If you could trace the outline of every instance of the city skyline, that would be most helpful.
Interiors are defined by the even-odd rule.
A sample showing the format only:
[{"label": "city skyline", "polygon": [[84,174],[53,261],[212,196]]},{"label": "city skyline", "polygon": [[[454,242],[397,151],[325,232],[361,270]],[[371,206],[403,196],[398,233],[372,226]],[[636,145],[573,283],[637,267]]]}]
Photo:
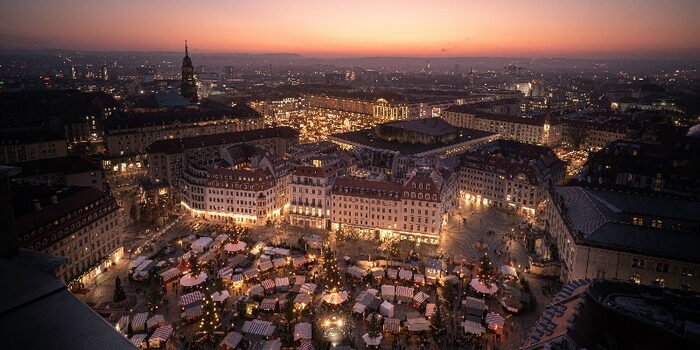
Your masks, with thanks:
[{"label": "city skyline", "polygon": [[299,1],[292,6],[275,1],[207,1],[196,6],[182,2],[153,1],[145,4],[132,1],[81,3],[73,1],[50,2],[42,0],[30,3],[5,1],[0,30],[3,44],[0,49],[54,49],[100,51],[181,51],[184,39],[189,39],[194,53],[267,53],[288,52],[314,57],[400,56],[425,57],[455,57],[466,56],[497,57],[630,58],[700,59],[700,39],[695,35],[700,29],[693,17],[700,9],[700,3],[683,0],[660,2],[651,1],[579,2],[565,4],[549,0],[526,4],[501,1],[481,3],[446,1],[431,3],[412,1],[399,7],[387,1],[358,1],[349,6],[331,2]]}]

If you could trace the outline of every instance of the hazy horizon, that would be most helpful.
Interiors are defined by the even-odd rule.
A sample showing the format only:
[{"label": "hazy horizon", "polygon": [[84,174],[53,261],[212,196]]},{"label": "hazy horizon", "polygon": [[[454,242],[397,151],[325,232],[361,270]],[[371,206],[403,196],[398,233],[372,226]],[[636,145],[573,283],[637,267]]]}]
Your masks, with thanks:
[{"label": "hazy horizon", "polygon": [[594,59],[700,59],[700,24],[695,17],[700,11],[700,1],[686,0],[655,1],[651,0],[577,1],[538,0],[529,2],[493,1],[489,2],[408,0],[400,3],[383,0],[346,2],[303,0],[288,2],[273,0],[241,1],[208,0],[199,2],[155,0],[147,2],[128,0],[118,2],[101,0],[86,3],[76,0],[51,1],[47,0],[23,1],[0,0],[4,11],[0,15],[0,47],[4,49],[48,49],[79,51],[154,52],[179,52],[188,38],[192,52],[257,54],[268,53],[296,53],[311,58],[364,57],[544,57]]}]

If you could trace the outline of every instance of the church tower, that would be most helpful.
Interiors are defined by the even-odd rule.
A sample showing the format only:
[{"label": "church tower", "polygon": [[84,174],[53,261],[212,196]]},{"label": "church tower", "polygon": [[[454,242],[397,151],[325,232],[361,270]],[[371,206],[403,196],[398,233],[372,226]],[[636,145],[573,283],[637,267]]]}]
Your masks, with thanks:
[{"label": "church tower", "polygon": [[185,41],[185,55],[183,59],[182,68],[182,73],[180,91],[182,96],[186,98],[193,103],[198,102],[197,89],[195,82],[194,74],[194,70],[191,59],[188,55],[187,41]]}]

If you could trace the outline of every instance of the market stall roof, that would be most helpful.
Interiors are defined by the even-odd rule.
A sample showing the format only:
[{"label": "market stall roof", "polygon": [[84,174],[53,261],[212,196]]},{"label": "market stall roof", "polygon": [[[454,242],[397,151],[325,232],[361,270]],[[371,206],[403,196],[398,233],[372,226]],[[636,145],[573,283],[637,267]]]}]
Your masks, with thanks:
[{"label": "market stall roof", "polygon": [[517,270],[512,266],[506,265],[502,265],[501,268],[501,272],[503,275],[517,277]]},{"label": "market stall roof", "polygon": [[337,305],[341,304],[347,300],[348,298],[348,292],[346,291],[343,291],[339,292],[329,293],[323,296],[323,300],[327,303],[333,305]]},{"label": "market stall roof", "polygon": [[282,343],[278,340],[266,340],[262,345],[260,349],[261,350],[280,350],[282,345]]},{"label": "market stall roof", "polygon": [[473,297],[465,297],[465,298],[462,303],[465,307],[477,309],[482,310],[486,310],[487,306],[485,301],[486,300]]},{"label": "market stall roof", "polygon": [[428,300],[429,296],[429,295],[421,291],[420,291],[413,296],[413,301],[416,303],[421,304],[427,300]]},{"label": "market stall roof", "polygon": [[198,285],[204,282],[207,278],[207,274],[204,272],[200,272],[198,276],[194,277],[189,274],[188,274],[184,276],[180,279],[180,283],[182,286],[189,287]]},{"label": "market stall roof", "polygon": [[131,322],[132,328],[135,328],[140,329],[145,327],[146,325],[146,321],[148,317],[148,312],[143,312],[145,313],[138,313],[134,315]]},{"label": "market stall roof", "polygon": [[498,288],[495,283],[491,283],[490,286],[488,286],[480,281],[481,280],[477,278],[473,278],[470,284],[470,285],[473,289],[480,293],[485,294],[493,294],[497,292]]},{"label": "market stall roof", "polygon": [[309,340],[302,342],[299,347],[298,350],[314,350],[315,348],[313,344],[313,341]]},{"label": "market stall roof", "polygon": [[158,339],[163,341],[167,341],[174,329],[170,326],[163,326],[156,329],[156,330],[151,336],[149,340],[152,339]]},{"label": "market stall roof", "polygon": [[401,322],[399,318],[385,318],[383,327],[385,331],[398,332],[400,331],[400,322]]},{"label": "market stall roof", "polygon": [[189,320],[194,319],[202,315],[202,306],[200,303],[199,305],[193,306],[189,308],[182,312],[181,317],[182,319]]},{"label": "market stall roof", "polygon": [[289,285],[289,278],[287,277],[278,277],[276,278],[275,279],[275,284],[278,288],[281,287],[288,287]]},{"label": "market stall roof", "polygon": [[517,298],[511,295],[508,295],[501,298],[500,302],[503,307],[510,312],[516,313],[520,311],[522,309],[523,305]]},{"label": "market stall roof", "polygon": [[347,268],[347,272],[355,277],[360,278],[364,277],[366,275],[366,271],[363,269],[357,266],[351,266]]},{"label": "market stall roof", "polygon": [[265,310],[274,310],[277,305],[277,299],[275,298],[265,298],[267,299],[263,299],[260,305],[260,309]]},{"label": "market stall roof", "polygon": [[159,274],[161,278],[165,281],[167,281],[172,279],[180,275],[181,271],[176,267],[169,269]]},{"label": "market stall roof", "polygon": [[486,315],[485,322],[488,324],[489,328],[495,330],[504,327],[505,319],[504,317],[496,313],[491,312]]},{"label": "market stall roof", "polygon": [[229,267],[227,267],[220,269],[218,272],[218,277],[221,278],[226,278],[230,279],[232,276],[233,272],[233,268]]},{"label": "market stall roof", "polygon": [[463,321],[461,324],[462,328],[463,328],[465,333],[481,334],[485,332],[485,328],[480,324],[475,322],[469,321]]},{"label": "market stall roof", "polygon": [[265,336],[271,336],[275,329],[275,326],[271,323],[273,322],[257,319],[250,321],[245,321],[242,330],[243,333],[247,333]]},{"label": "market stall roof", "polygon": [[201,237],[199,238],[194,242],[192,244],[193,247],[203,247],[201,248],[207,247],[213,243],[213,239],[210,237],[208,237],[204,236],[206,237]]},{"label": "market stall roof", "polygon": [[354,304],[353,309],[354,312],[362,314],[366,309],[366,305],[358,302]]},{"label": "market stall roof", "polygon": [[237,252],[243,250],[248,245],[244,242],[240,241],[236,243],[229,243],[224,246],[224,249],[228,252]]},{"label": "market stall roof", "polygon": [[294,303],[297,304],[303,304],[301,303],[308,305],[311,300],[312,300],[312,296],[308,294],[302,293],[298,294],[297,294],[294,300]]},{"label": "market stall roof", "polygon": [[130,338],[130,342],[135,346],[138,348],[141,348],[141,345],[148,335],[146,334],[135,334]]},{"label": "market stall roof", "polygon": [[305,283],[301,286],[300,291],[300,293],[312,294],[315,292],[317,285],[313,283]]},{"label": "market stall roof", "polygon": [[229,235],[225,234],[219,234],[216,238],[215,240],[218,242],[222,242],[226,241],[229,237]]},{"label": "market stall roof", "polygon": [[399,277],[403,279],[411,280],[413,276],[413,271],[404,269],[400,269],[398,272]]},{"label": "market stall roof", "polygon": [[261,282],[261,283],[264,289],[267,290],[275,289],[275,282],[271,279],[267,279]]},{"label": "market stall roof", "polygon": [[387,300],[393,300],[395,296],[396,292],[396,286],[392,285],[382,285],[381,288],[381,293],[383,298]]},{"label": "market stall roof", "polygon": [[297,323],[294,328],[294,341],[296,341],[300,339],[312,339],[312,327],[311,323],[307,323],[303,322],[301,323]]},{"label": "market stall roof", "polygon": [[371,338],[367,333],[363,335],[362,338],[367,346],[376,346],[380,345],[383,338],[383,336],[381,334],[376,337],[377,338]]},{"label": "market stall roof", "polygon": [[160,326],[165,325],[165,319],[163,315],[157,314],[147,320],[146,323],[147,328],[150,329],[156,326]]},{"label": "market stall roof", "polygon": [[179,304],[181,306],[186,306],[202,301],[204,296],[202,292],[200,291],[193,291],[195,292],[188,293],[181,296],[180,295]]},{"label": "market stall roof", "polygon": [[248,291],[248,295],[263,295],[265,291],[263,286],[259,284],[258,284],[251,286]]},{"label": "market stall roof", "polygon": [[428,303],[427,305],[426,303],[425,316],[427,317],[431,317],[434,313],[436,308],[436,304],[432,303]]},{"label": "market stall roof", "polygon": [[413,332],[428,331],[430,328],[429,322],[425,318],[421,317],[416,317],[418,318],[408,318],[406,322],[409,331]]},{"label": "market stall roof", "polygon": [[230,296],[229,291],[227,290],[222,291],[224,292],[214,292],[211,296],[212,300],[215,302],[222,302],[229,298]]},{"label": "market stall roof", "polygon": [[235,332],[229,332],[224,338],[220,344],[227,349],[235,349],[243,338],[243,334],[233,331]]},{"label": "market stall roof", "polygon": [[407,300],[411,300],[413,298],[414,290],[413,288],[402,286],[396,286],[396,295],[398,298],[402,298]]}]

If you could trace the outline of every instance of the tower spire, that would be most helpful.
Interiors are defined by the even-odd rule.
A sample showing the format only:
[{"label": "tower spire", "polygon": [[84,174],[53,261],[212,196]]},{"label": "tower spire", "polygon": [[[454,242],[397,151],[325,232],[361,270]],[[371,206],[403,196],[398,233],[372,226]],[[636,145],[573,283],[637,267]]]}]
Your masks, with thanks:
[{"label": "tower spire", "polygon": [[185,52],[187,56],[188,54],[188,49],[187,40],[185,40]]}]

